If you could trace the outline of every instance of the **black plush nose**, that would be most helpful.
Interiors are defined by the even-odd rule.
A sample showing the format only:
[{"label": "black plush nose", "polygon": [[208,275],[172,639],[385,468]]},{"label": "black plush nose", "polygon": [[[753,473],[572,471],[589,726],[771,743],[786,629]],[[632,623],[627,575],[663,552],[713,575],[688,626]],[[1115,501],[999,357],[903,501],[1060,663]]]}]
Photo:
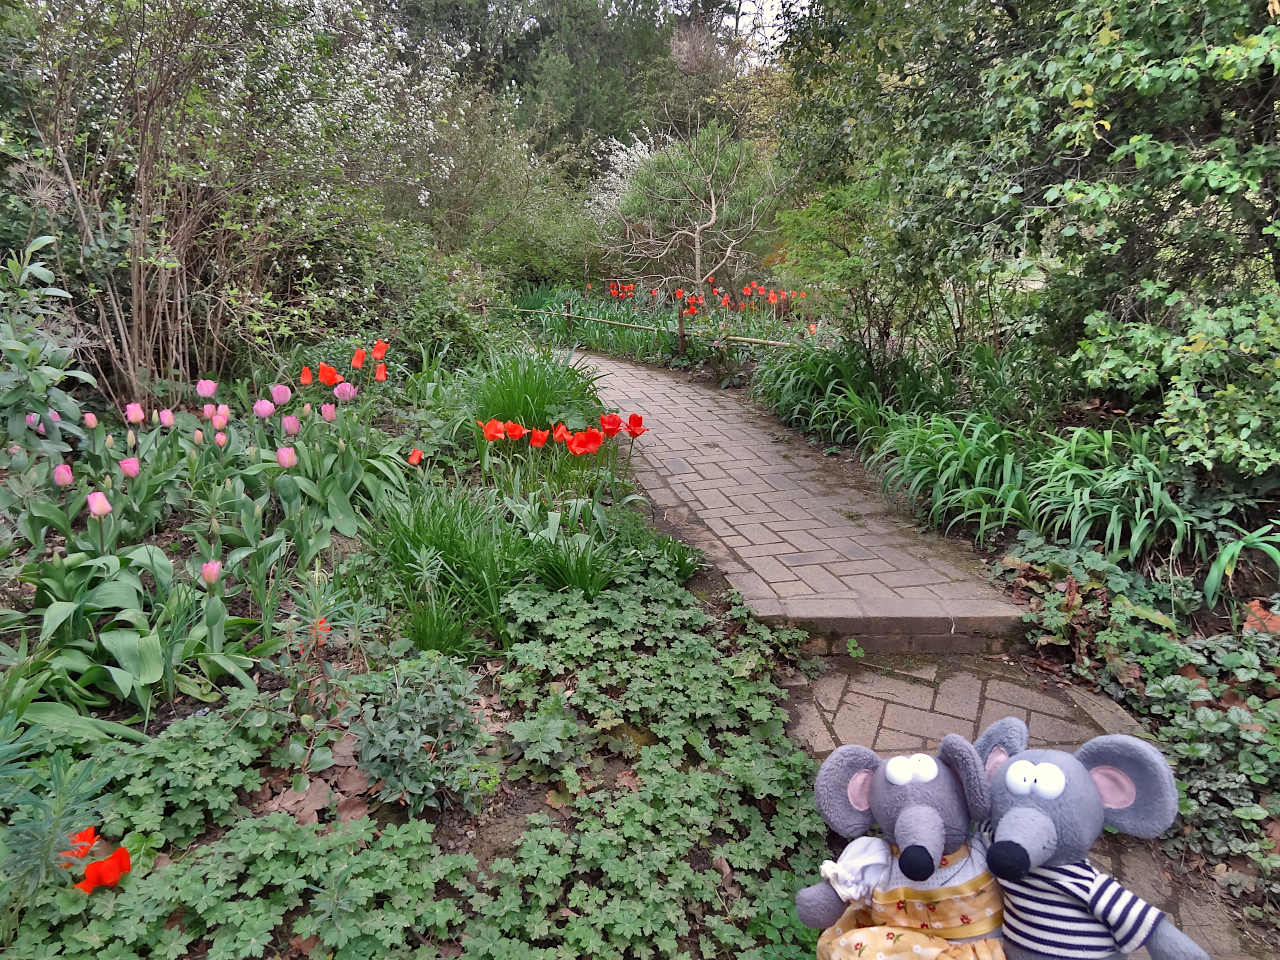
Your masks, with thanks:
[{"label": "black plush nose", "polygon": [[1030,871],[1030,859],[1026,850],[1017,843],[1010,841],[998,841],[989,848],[987,854],[987,862],[991,872],[999,879],[1016,880]]},{"label": "black plush nose", "polygon": [[920,845],[912,845],[903,850],[899,859],[899,865],[902,872],[907,878],[919,882],[927,879],[934,873],[935,865],[931,856],[926,848]]}]

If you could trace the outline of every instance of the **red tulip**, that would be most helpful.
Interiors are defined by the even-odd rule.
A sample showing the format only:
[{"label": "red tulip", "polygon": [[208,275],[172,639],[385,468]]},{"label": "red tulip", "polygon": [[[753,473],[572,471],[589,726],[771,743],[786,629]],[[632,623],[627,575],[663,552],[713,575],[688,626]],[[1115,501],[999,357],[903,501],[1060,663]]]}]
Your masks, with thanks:
[{"label": "red tulip", "polygon": [[800,291],[797,295],[801,298],[806,298],[807,295],[805,291]]},{"label": "red tulip", "polygon": [[375,342],[372,349],[372,354],[375,361],[383,361],[389,347],[389,343],[379,338]]},{"label": "red tulip", "polygon": [[675,292],[676,299],[682,299],[684,295],[684,291],[683,288],[677,288]]},{"label": "red tulip", "polygon": [[530,445],[534,448],[540,448],[544,446],[551,434],[551,430],[540,430],[535,428],[530,430]]},{"label": "red tulip", "polygon": [[299,380],[302,385],[311,385],[313,381],[313,375],[310,367],[305,365],[302,369]]},{"label": "red tulip", "polygon": [[477,421],[477,425],[481,426],[486,440],[491,442],[503,439],[506,434],[503,422],[491,418],[488,422],[484,423]]},{"label": "red tulip", "polygon": [[98,839],[95,827],[91,826],[69,837],[72,842],[72,849],[60,852],[60,856],[71,858],[84,858]]},{"label": "red tulip", "polygon": [[572,435],[562,422],[556,425],[553,432],[553,438],[554,442],[567,444]]},{"label": "red tulip", "polygon": [[123,876],[131,871],[131,860],[127,849],[123,846],[116,849],[109,857],[89,863],[86,867],[84,880],[74,885],[88,895],[99,886],[115,886]]},{"label": "red tulip", "polygon": [[318,365],[318,376],[322,384],[327,387],[331,387],[343,381],[343,376],[337,372],[335,368],[323,362]]},{"label": "red tulip", "polygon": [[650,294],[652,297],[656,297],[658,295],[658,291],[655,287],[654,289],[651,289]]},{"label": "red tulip", "polygon": [[599,450],[604,438],[600,431],[590,428],[583,432],[574,434],[569,440],[567,445],[570,452],[576,456],[595,453]]},{"label": "red tulip", "polygon": [[512,440],[517,440],[522,438],[527,431],[523,425],[513,421],[507,421],[505,425],[506,436]]},{"label": "red tulip", "polygon": [[650,429],[643,425],[643,418],[641,414],[633,413],[627,419],[625,427],[629,435],[633,438],[638,437]]},{"label": "red tulip", "polygon": [[387,376],[385,363],[378,363],[375,372],[375,380],[378,382],[384,382]]},{"label": "red tulip", "polygon": [[352,369],[361,369],[364,364],[366,356],[366,352],[364,348],[357,348],[353,354],[351,361],[351,365]]},{"label": "red tulip", "polygon": [[417,466],[421,461],[425,453],[421,449],[413,448],[407,458],[408,463],[413,466]]},{"label": "red tulip", "polygon": [[611,438],[623,429],[623,422],[617,414],[610,413],[600,415],[599,420],[604,435]]}]

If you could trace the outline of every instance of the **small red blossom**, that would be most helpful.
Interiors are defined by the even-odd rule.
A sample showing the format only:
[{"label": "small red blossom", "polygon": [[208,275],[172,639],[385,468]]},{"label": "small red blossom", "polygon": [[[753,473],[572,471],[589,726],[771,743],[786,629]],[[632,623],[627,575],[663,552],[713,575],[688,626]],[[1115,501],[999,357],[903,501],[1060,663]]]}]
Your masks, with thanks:
[{"label": "small red blossom", "polygon": [[643,418],[641,414],[633,413],[628,418],[625,427],[628,434],[633,438],[639,437],[650,429],[643,424]]},{"label": "small red blossom", "polygon": [[609,414],[601,414],[599,418],[602,431],[606,437],[615,437],[623,428],[623,420],[616,414],[611,413]]},{"label": "small red blossom", "polygon": [[599,450],[604,438],[602,433],[594,428],[589,428],[585,431],[573,434],[567,444],[568,448],[573,455],[578,456],[595,453]]},{"label": "small red blossom", "polygon": [[301,372],[299,380],[301,385],[308,386],[312,384],[313,380],[313,374],[311,368],[308,366],[303,366]]},{"label": "small red blossom", "polygon": [[378,382],[385,382],[387,375],[386,363],[378,363],[375,370],[375,380]]},{"label": "small red blossom", "polygon": [[335,370],[337,369],[323,362],[318,365],[318,377],[322,385],[327,387],[331,387],[343,381],[344,377]]},{"label": "small red blossom", "polygon": [[477,425],[481,427],[486,440],[492,442],[503,439],[506,434],[505,426],[501,421],[492,418],[487,422],[476,421]]},{"label": "small red blossom", "polygon": [[513,421],[509,421],[504,424],[506,436],[512,440],[517,440],[522,438],[526,432],[526,428],[522,425]]},{"label": "small red blossom", "polygon": [[70,858],[82,858],[86,856],[98,838],[95,827],[91,826],[69,837],[72,843],[71,849],[60,852],[59,856]]},{"label": "small red blossom", "polygon": [[567,443],[573,434],[561,423],[554,428],[552,436],[555,443]]},{"label": "small red blossom", "polygon": [[131,859],[127,849],[123,846],[116,849],[110,856],[90,863],[85,867],[85,879],[74,886],[89,895],[100,886],[112,887],[117,885],[120,879],[131,870]]},{"label": "small red blossom", "polygon": [[425,452],[417,448],[413,448],[410,452],[407,458],[407,462],[412,466],[417,466],[421,461]]},{"label": "small red blossom", "polygon": [[550,436],[551,431],[532,428],[529,433],[531,447],[536,448],[542,448],[545,444]]},{"label": "small red blossom", "polygon": [[683,299],[684,295],[684,291],[683,288],[677,288],[675,292],[676,299]]},{"label": "small red blossom", "polygon": [[374,360],[380,362],[384,359],[389,347],[388,342],[380,338],[375,341],[371,352]]},{"label": "small red blossom", "polygon": [[367,354],[365,348],[357,348],[354,352],[351,361],[351,367],[358,370],[363,367]]}]

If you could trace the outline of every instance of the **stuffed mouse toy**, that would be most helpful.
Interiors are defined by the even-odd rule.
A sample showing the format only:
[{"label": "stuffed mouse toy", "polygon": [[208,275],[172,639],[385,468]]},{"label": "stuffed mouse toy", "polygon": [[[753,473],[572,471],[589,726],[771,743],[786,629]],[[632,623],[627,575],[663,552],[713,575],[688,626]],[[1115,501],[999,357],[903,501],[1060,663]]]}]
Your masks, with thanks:
[{"label": "stuffed mouse toy", "polygon": [[1171,826],[1177,811],[1177,791],[1172,771],[1161,753],[1143,740],[1124,735],[1103,735],[1088,741],[1073,754],[1057,750],[1025,749],[1027,731],[1021,720],[1007,717],[991,727],[975,745],[989,778],[992,840],[986,857],[1004,892],[1004,949],[1011,960],[1113,960],[1145,946],[1154,960],[1208,960],[1209,955],[1173,925],[1163,913],[1090,864],[1086,856],[1105,826],[1143,838],[1154,838]]},{"label": "stuffed mouse toy", "polygon": [[[826,930],[819,942],[819,960],[841,960],[864,955],[985,958],[1002,956],[996,939],[1002,922],[999,886],[988,872],[982,844],[971,844],[971,821],[987,817],[989,798],[982,762],[973,745],[958,735],[947,736],[935,757],[922,753],[883,759],[867,747],[848,745],[834,750],[819,770],[815,791],[818,809],[833,832],[852,840],[837,860],[822,864],[823,881],[801,890],[795,899],[798,916],[806,926]],[[878,827],[884,838],[865,836],[872,827]],[[975,941],[951,953],[951,943]]]}]

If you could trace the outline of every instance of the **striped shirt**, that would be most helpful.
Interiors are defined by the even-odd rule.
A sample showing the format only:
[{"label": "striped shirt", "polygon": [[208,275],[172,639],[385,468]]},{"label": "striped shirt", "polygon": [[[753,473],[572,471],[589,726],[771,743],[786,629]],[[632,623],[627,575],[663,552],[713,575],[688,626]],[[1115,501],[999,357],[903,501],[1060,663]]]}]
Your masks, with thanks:
[{"label": "striped shirt", "polygon": [[1076,863],[1035,868],[1017,881],[1000,880],[1004,896],[1004,937],[1015,945],[1034,952],[1065,960],[1092,960],[1137,950],[1147,941],[1164,914],[1124,887],[1112,877],[1099,872],[1085,860]]}]

